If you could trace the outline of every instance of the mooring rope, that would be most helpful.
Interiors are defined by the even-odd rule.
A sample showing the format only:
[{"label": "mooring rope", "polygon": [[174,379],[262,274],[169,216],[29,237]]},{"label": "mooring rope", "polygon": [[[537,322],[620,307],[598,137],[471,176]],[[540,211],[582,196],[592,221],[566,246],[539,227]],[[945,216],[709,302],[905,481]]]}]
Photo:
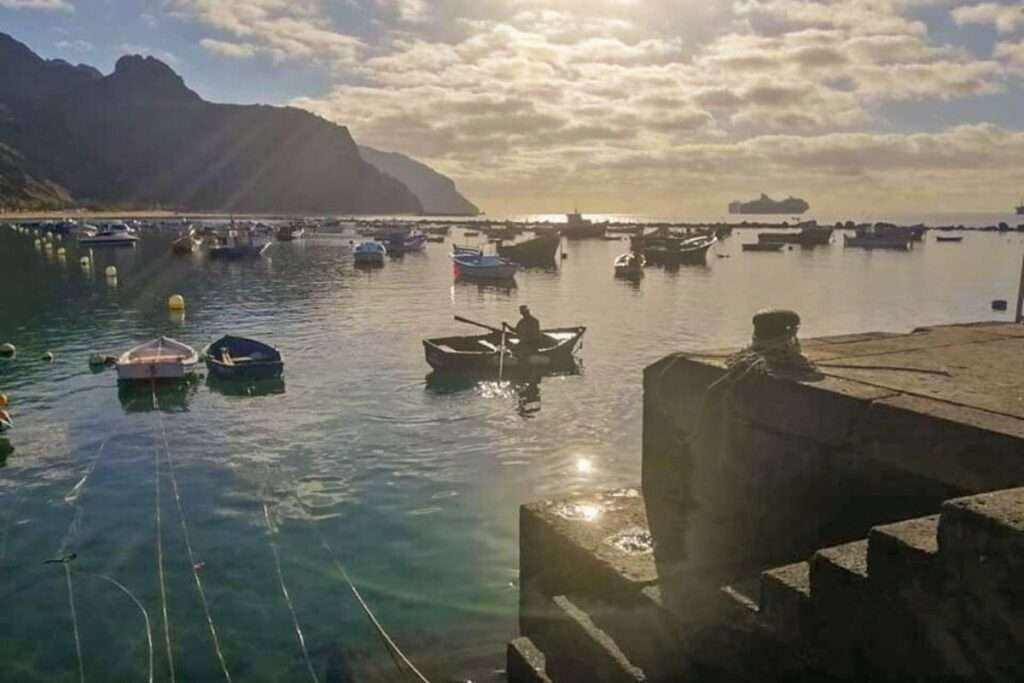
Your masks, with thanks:
[{"label": "mooring rope", "polygon": [[298,642],[302,652],[307,668],[314,683],[320,683],[318,676],[312,663],[293,603],[284,580],[280,559],[279,551],[275,539],[276,531],[271,522],[267,503],[263,501],[264,516],[266,523],[277,576],[283,597],[290,613]]},{"label": "mooring rope", "polygon": [[[156,405],[156,410],[159,420],[165,455],[171,480],[172,487],[182,529],[183,537],[194,580],[220,666],[226,680],[231,683],[232,679],[212,616],[207,598],[198,570],[198,565],[191,542],[188,526],[181,501],[179,489],[175,473],[175,468],[168,442],[163,417],[158,405]],[[154,384],[154,404],[156,404],[155,382]]]},{"label": "mooring rope", "polygon": [[430,683],[420,670],[411,662],[385,630],[358,590],[345,569],[338,559],[333,549],[327,541],[318,525],[314,524],[323,546],[330,556],[332,562],[338,570],[362,609],[384,643],[386,648],[393,659],[397,657],[401,664],[396,660],[396,665],[401,671],[403,664],[420,683]]},{"label": "mooring rope", "polygon": [[155,513],[157,562],[161,603],[161,610],[164,640],[171,683],[175,683],[176,680],[168,614],[166,580],[164,565],[162,535],[161,494],[161,481],[159,450],[154,448]]},{"label": "mooring rope", "polygon": [[84,664],[76,609],[75,604],[73,587],[69,563],[66,561],[60,562],[64,566],[69,605],[73,629],[74,638],[78,667],[79,679],[80,683],[85,683]]},{"label": "mooring rope", "polygon": [[149,613],[141,602],[126,586],[109,576],[88,572],[76,571],[75,574],[83,575],[105,581],[113,585],[122,592],[132,601],[143,617],[146,631],[148,651],[148,683],[153,683],[154,679],[154,649],[151,623]]}]

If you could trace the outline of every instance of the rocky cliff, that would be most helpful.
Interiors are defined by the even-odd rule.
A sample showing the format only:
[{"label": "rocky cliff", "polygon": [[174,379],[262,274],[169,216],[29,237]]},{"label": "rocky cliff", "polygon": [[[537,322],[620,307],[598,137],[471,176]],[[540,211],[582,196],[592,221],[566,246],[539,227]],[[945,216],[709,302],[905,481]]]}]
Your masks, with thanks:
[{"label": "rocky cliff", "polygon": [[358,146],[362,158],[383,172],[397,179],[407,186],[418,198],[426,213],[449,215],[478,215],[480,210],[460,193],[452,179],[439,173],[428,166],[407,156],[397,153],[380,151],[366,146]]},{"label": "rocky cliff", "polygon": [[118,61],[112,74],[104,76],[89,67],[42,59],[22,44],[0,33],[0,140],[33,176],[68,189],[77,201],[215,211],[302,213],[419,213],[423,207],[407,186],[363,160],[348,130],[303,110],[259,105],[244,106],[209,103],[193,92],[169,66],[151,57],[125,56]]}]

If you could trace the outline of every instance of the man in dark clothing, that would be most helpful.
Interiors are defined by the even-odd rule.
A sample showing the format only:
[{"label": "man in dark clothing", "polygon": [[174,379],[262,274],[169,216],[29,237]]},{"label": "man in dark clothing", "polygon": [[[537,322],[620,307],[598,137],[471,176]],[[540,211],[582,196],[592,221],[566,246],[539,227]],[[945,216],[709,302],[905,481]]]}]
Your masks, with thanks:
[{"label": "man in dark clothing", "polygon": [[532,315],[528,306],[522,305],[519,310],[522,317],[515,326],[515,331],[520,340],[520,344],[536,348],[542,339],[540,321]]}]

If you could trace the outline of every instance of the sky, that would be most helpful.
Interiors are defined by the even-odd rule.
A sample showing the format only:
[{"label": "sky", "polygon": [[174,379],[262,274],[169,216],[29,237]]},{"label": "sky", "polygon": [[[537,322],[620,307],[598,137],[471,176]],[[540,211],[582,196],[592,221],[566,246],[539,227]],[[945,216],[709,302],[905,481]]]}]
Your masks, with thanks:
[{"label": "sky", "polygon": [[832,213],[1009,211],[1024,195],[1024,2],[921,0],[0,0],[0,28],[47,57],[89,63],[108,73],[122,53],[150,54],[167,62],[204,98],[215,101],[299,106],[347,127],[359,143],[412,155],[455,179],[460,189],[489,213],[561,211],[577,206],[588,212],[667,214],[721,212],[730,200],[766,194],[803,196],[818,210]]}]

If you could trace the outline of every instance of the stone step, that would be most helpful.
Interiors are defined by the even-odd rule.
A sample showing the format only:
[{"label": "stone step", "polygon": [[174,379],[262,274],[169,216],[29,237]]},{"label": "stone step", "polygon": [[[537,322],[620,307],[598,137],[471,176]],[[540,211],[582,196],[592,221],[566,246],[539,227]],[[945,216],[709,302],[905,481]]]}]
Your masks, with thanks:
[{"label": "stone step", "polygon": [[938,544],[944,559],[955,565],[972,562],[982,557],[986,563],[998,562],[1007,570],[1020,568],[1024,563],[1024,487],[950,500],[943,504],[939,523]]},{"label": "stone step", "polygon": [[938,537],[939,515],[934,515],[892,524],[877,526],[871,529],[868,539],[867,569],[873,586],[885,590],[899,590],[911,576],[918,580],[931,575],[938,569]]},{"label": "stone step", "polygon": [[810,614],[811,596],[810,565],[805,561],[769,570],[761,573],[759,610],[760,622],[780,639],[786,641],[797,640],[805,636],[810,630]]},{"label": "stone step", "polygon": [[534,632],[525,634],[544,655],[546,675],[556,683],[640,683],[648,680],[643,670],[630,661],[617,644],[607,633],[597,626],[589,615],[565,596],[555,596],[551,601],[550,618],[537,626]]},{"label": "stone step", "polygon": [[529,638],[521,637],[508,642],[507,650],[506,671],[508,683],[552,683],[546,672],[546,659],[543,654]]},{"label": "stone step", "polygon": [[863,597],[868,581],[868,540],[860,540],[824,549],[818,550],[810,560],[809,582],[810,594],[816,609],[834,604],[843,604]]}]

